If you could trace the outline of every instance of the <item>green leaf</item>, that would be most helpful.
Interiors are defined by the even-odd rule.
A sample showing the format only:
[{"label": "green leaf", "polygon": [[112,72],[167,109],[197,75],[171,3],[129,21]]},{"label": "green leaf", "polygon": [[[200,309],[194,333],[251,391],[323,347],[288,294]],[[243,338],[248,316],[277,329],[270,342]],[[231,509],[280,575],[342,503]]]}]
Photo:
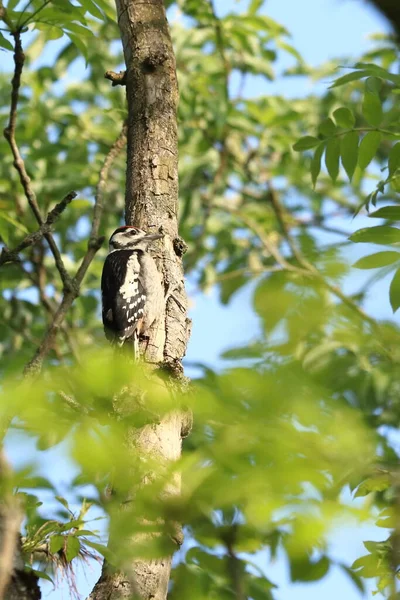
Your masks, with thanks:
[{"label": "green leaf", "polygon": [[85,545],[86,545],[94,549],[108,560],[111,558],[112,554],[109,548],[108,547],[89,540],[85,540]]},{"label": "green leaf", "polygon": [[381,124],[383,116],[381,101],[379,96],[366,90],[364,96],[362,108],[362,112],[364,117],[369,125],[377,127]]},{"label": "green leaf", "polygon": [[82,529],[75,532],[74,533],[75,536],[91,536],[98,537],[98,534],[93,532],[90,530],[86,530]]},{"label": "green leaf", "polygon": [[389,176],[391,177],[400,166],[400,142],[397,142],[391,149],[389,155],[388,165],[389,171]]},{"label": "green leaf", "polygon": [[61,535],[55,535],[50,538],[49,549],[50,547],[50,552],[54,554],[56,553],[64,547],[65,540],[66,540],[65,536]]},{"label": "green leaf", "polygon": [[368,215],[371,218],[379,218],[397,221],[400,221],[400,206],[392,205],[390,206],[386,206],[379,209]]},{"label": "green leaf", "polygon": [[336,127],[334,123],[331,118],[327,118],[321,122],[318,128],[318,133],[326,137],[330,137],[336,133]]},{"label": "green leaf", "polygon": [[310,149],[316,146],[321,142],[318,138],[311,136],[305,136],[301,138],[293,145],[293,150],[298,151],[300,151]]},{"label": "green leaf", "polygon": [[363,481],[358,487],[353,497],[363,497],[367,495],[372,492],[378,492],[386,490],[390,485],[390,477],[388,473],[383,473],[375,477],[371,477]]},{"label": "green leaf", "polygon": [[253,15],[257,13],[264,3],[264,0],[251,0],[248,10],[249,15]]},{"label": "green leaf", "polygon": [[361,70],[359,71],[355,71],[347,74],[337,79],[330,87],[331,88],[339,87],[340,86],[353,81],[361,79],[368,76],[370,72],[362,70]]},{"label": "green leaf", "polygon": [[241,275],[236,276],[225,280],[220,283],[220,297],[222,305],[227,305],[234,294],[237,291],[241,288],[248,282],[249,278],[245,276]]},{"label": "green leaf", "polygon": [[54,584],[55,586],[53,579],[45,572],[40,570],[34,569],[29,568],[29,572],[33,573],[36,577],[46,580],[52,583],[54,587]]},{"label": "green leaf", "polygon": [[349,239],[357,243],[372,243],[384,245],[398,243],[400,242],[400,229],[384,225],[381,226],[378,226],[360,229],[351,235]]},{"label": "green leaf", "polygon": [[67,536],[66,535],[67,540],[66,544],[65,555],[68,562],[70,562],[79,554],[80,550],[80,543],[79,539],[75,536],[71,535]]},{"label": "green leaf", "polygon": [[314,189],[321,169],[321,163],[322,155],[326,146],[325,143],[321,143],[315,150],[313,157],[311,161],[311,175],[313,187]]},{"label": "green leaf", "polygon": [[356,68],[364,70],[370,77],[379,78],[390,81],[394,83],[398,86],[400,85],[400,76],[396,74],[392,73],[381,67],[375,64],[358,62],[355,66]]},{"label": "green leaf", "polygon": [[291,560],[290,565],[290,573],[292,581],[316,581],[323,578],[329,570],[330,566],[330,561],[326,556],[322,556],[318,561],[313,562],[306,558],[302,559]]},{"label": "green leaf", "polygon": [[394,314],[400,306],[400,267],[395,273],[391,282],[389,290],[389,297],[391,306]]},{"label": "green leaf", "polygon": [[55,497],[59,503],[61,503],[68,511],[69,509],[69,505],[66,499],[60,496],[55,496]]},{"label": "green leaf", "polygon": [[358,163],[361,169],[365,169],[370,163],[376,154],[382,139],[382,134],[377,131],[372,131],[367,133],[361,141],[359,151]]},{"label": "green leaf", "polygon": [[116,21],[116,11],[115,6],[111,7],[107,0],[96,0],[96,3],[108,18],[112,21]]},{"label": "green leaf", "polygon": [[358,574],[366,578],[370,577],[374,577],[378,575],[377,559],[375,555],[370,554],[361,557],[355,560],[351,567],[353,569],[358,569]]},{"label": "green leaf", "polygon": [[333,182],[335,182],[337,178],[339,171],[340,146],[340,142],[338,138],[333,138],[328,141],[325,154],[325,163],[329,174]]},{"label": "green leaf", "polygon": [[365,593],[365,587],[363,582],[361,578],[348,567],[344,564],[340,564],[340,566],[343,570],[348,576],[357,588],[360,593],[363,594]]},{"label": "green leaf", "polygon": [[5,49],[8,50],[13,51],[13,46],[11,42],[0,32],[0,47]]},{"label": "green leaf", "polygon": [[355,123],[355,117],[351,110],[345,107],[341,107],[334,111],[333,116],[338,126],[345,129],[350,129],[354,127]]},{"label": "green leaf", "polygon": [[2,219],[14,226],[17,230],[18,229],[24,233],[27,234],[29,233],[27,228],[21,223],[17,221],[4,212],[0,212],[0,219]]},{"label": "green leaf", "polygon": [[102,21],[104,20],[104,16],[96,4],[93,0],[80,0],[80,3],[84,9],[92,15]]},{"label": "green leaf", "polygon": [[373,269],[382,267],[387,266],[394,263],[400,259],[400,253],[391,251],[383,251],[385,252],[380,252],[370,255],[364,257],[359,260],[352,266],[359,269]]},{"label": "green leaf", "polygon": [[9,227],[6,225],[8,224],[1,219],[0,220],[0,238],[3,243],[7,246],[8,246],[9,242]]},{"label": "green leaf", "polygon": [[13,11],[17,5],[19,1],[20,0],[8,0],[7,7],[7,11]]},{"label": "green leaf", "polygon": [[359,137],[357,133],[353,131],[346,133],[341,139],[340,146],[341,162],[348,176],[351,182],[357,164],[358,156],[358,147]]},{"label": "green leaf", "polygon": [[382,88],[382,79],[379,77],[373,76],[369,76],[371,77],[368,77],[365,83],[365,89],[370,92],[378,96]]},{"label": "green leaf", "polygon": [[83,42],[81,37],[78,35],[73,34],[68,31],[66,31],[66,33],[70,39],[71,41],[77,48],[81,53],[87,62],[88,56],[87,51],[87,47],[86,43]]}]

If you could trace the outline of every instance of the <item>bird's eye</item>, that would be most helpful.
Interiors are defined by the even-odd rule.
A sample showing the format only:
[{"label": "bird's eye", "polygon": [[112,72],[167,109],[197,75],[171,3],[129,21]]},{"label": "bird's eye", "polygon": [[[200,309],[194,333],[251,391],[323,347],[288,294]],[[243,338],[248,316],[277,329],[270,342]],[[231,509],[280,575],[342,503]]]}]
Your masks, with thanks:
[{"label": "bird's eye", "polygon": [[130,230],[130,235],[132,236],[137,235],[137,231],[135,230]]}]

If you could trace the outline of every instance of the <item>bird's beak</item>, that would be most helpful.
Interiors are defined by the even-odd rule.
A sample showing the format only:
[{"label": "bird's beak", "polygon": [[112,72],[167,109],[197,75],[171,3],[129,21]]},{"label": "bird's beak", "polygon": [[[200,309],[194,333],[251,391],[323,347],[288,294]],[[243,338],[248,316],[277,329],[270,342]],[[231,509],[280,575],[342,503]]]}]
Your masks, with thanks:
[{"label": "bird's beak", "polygon": [[160,233],[158,234],[147,234],[144,238],[145,241],[154,241],[160,239],[164,237],[164,234],[160,234]]}]

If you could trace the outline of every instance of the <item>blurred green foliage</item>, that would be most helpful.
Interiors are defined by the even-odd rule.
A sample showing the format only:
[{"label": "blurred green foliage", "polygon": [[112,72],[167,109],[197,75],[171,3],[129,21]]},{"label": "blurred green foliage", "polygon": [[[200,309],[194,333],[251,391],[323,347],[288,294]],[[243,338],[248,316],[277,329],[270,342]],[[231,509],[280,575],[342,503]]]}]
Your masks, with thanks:
[{"label": "blurred green foliage", "polygon": [[[98,289],[105,248],[99,252],[50,352],[42,376],[34,382],[21,379],[21,370],[38,346],[62,297],[62,284],[44,239],[21,254],[21,262],[1,265],[0,344],[2,349],[0,416],[3,431],[18,429],[42,451],[66,441],[66,452],[80,470],[70,489],[83,503],[77,515],[29,460],[2,482],[2,493],[15,489],[26,514],[22,541],[28,564],[46,578],[80,559],[102,555],[119,568],[137,556],[155,557],[174,550],[174,522],[184,523],[189,541],[172,573],[171,598],[274,598],[275,585],[254,562],[254,555],[266,548],[272,560],[280,550],[286,552],[292,581],[312,582],[325,577],[332,564],[338,564],[362,592],[364,578],[377,577],[377,589],[394,600],[398,570],[399,506],[398,457],[387,436],[398,427],[400,412],[399,329],[392,321],[378,321],[363,312],[363,303],[374,282],[395,270],[389,294],[394,311],[400,306],[399,233],[397,229],[400,155],[398,51],[389,37],[377,36],[372,50],[336,80],[337,61],[312,70],[295,49],[285,28],[268,17],[262,0],[251,0],[242,15],[233,11],[220,18],[209,0],[168,2],[181,96],[179,109],[181,233],[190,246],[184,264],[191,281],[204,291],[215,285],[223,304],[248,282],[254,281],[252,308],[259,318],[261,332],[254,344],[228,350],[224,356],[232,367],[217,373],[207,366],[188,394],[168,394],[162,371],[151,379],[143,369],[122,361],[102,345]],[[74,273],[87,245],[100,167],[126,116],[124,92],[104,81],[104,71],[121,68],[123,59],[113,4],[108,0],[7,2],[0,43],[11,72],[0,76],[0,127],[6,126],[10,105],[13,28],[22,25],[26,65],[23,73],[16,137],[44,215],[72,188],[79,194],[57,222],[55,235],[68,271]],[[0,234],[2,243],[13,249],[36,225],[19,183],[5,139],[0,140]],[[178,463],[169,464],[126,445],[132,432],[148,424],[154,426],[190,405],[195,425]],[[370,281],[346,297],[339,286],[351,269],[341,249],[348,245],[348,233],[332,225],[332,216],[349,217],[379,201],[392,202],[369,214],[381,224],[354,232],[352,241],[390,246],[357,261],[357,269],[377,269]],[[385,542],[364,542],[368,554],[355,561],[352,569],[331,556],[326,535],[347,518],[371,522],[390,531]],[[122,155],[114,162],[107,183],[101,234],[108,235],[123,217],[125,160]],[[324,95],[276,96],[272,83],[276,76],[334,80]],[[108,520],[113,540],[108,549],[104,530],[94,530],[90,510],[97,506]],[[184,487],[179,497],[165,493],[180,473]],[[51,510],[40,500],[43,488],[51,494],[58,508]],[[135,493],[135,503],[125,498],[152,471],[152,479]],[[280,57],[291,58],[292,66],[282,73]],[[157,534],[140,545],[137,535],[145,533]],[[271,93],[251,94],[254,83]],[[335,243],[325,244],[326,233],[336,234]],[[351,502],[349,492],[365,501]]]}]

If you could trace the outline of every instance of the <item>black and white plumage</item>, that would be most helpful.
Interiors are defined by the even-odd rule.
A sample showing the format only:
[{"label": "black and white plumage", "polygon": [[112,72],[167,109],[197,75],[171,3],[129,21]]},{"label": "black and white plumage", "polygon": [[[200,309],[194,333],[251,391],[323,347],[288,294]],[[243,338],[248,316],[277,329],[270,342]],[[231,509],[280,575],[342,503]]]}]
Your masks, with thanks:
[{"label": "black and white plumage", "polygon": [[158,271],[154,260],[148,251],[148,246],[152,241],[162,238],[163,234],[148,234],[142,230],[132,226],[124,226],[115,230],[109,241],[109,253],[104,263],[101,282],[102,294],[102,315],[105,334],[108,340],[121,346],[129,339],[133,339],[135,348],[135,355],[137,355],[137,340],[139,336],[143,336],[162,312],[164,307],[164,295],[161,277]]}]

